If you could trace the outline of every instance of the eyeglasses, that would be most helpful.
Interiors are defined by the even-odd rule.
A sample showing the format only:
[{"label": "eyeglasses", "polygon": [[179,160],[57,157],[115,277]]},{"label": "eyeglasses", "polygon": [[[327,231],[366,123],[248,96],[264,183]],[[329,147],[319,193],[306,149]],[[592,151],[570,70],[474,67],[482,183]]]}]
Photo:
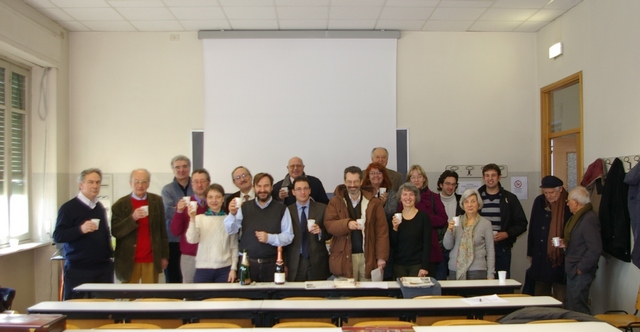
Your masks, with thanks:
[{"label": "eyeglasses", "polygon": [[191,181],[195,184],[205,184],[209,182],[208,180],[193,180]]},{"label": "eyeglasses", "polygon": [[455,186],[458,184],[456,183],[449,182],[445,182],[442,184],[449,186]]},{"label": "eyeglasses", "polygon": [[134,185],[138,185],[140,184],[145,185],[149,183],[149,181],[145,180],[134,180],[132,181]]},{"label": "eyeglasses", "polygon": [[248,177],[248,174],[244,173],[240,175],[234,177],[234,180],[237,180],[235,181],[246,178]]},{"label": "eyeglasses", "polygon": [[378,171],[373,171],[368,174],[371,176],[383,175],[382,174],[382,173]]},{"label": "eyeglasses", "polygon": [[305,166],[301,164],[296,164],[292,165],[286,166],[291,169],[299,168],[303,168]]},{"label": "eyeglasses", "polygon": [[421,175],[414,175],[410,177],[410,180],[420,180],[425,178]]},{"label": "eyeglasses", "polygon": [[305,187],[303,188],[294,188],[294,190],[299,192],[310,191],[310,188],[309,187]]}]

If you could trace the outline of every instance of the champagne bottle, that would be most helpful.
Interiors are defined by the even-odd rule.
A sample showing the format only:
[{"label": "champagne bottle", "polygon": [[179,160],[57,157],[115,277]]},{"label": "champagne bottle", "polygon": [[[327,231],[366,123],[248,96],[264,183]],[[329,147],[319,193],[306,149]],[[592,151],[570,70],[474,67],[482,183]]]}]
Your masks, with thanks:
[{"label": "champagne bottle", "polygon": [[274,282],[279,285],[285,283],[285,270],[282,252],[282,248],[280,245],[277,249],[277,258],[275,267],[274,278]]},{"label": "champagne bottle", "polygon": [[251,277],[249,259],[246,250],[244,250],[243,253],[242,261],[241,262],[239,275],[240,285],[250,285],[251,283]]}]

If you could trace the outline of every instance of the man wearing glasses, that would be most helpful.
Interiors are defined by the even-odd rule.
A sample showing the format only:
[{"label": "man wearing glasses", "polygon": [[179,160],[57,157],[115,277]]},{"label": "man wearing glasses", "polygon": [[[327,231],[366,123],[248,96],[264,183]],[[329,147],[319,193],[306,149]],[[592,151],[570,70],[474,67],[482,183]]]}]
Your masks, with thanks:
[{"label": "man wearing glasses", "polygon": [[114,268],[116,276],[122,283],[158,283],[159,275],[168,266],[169,248],[163,203],[161,196],[147,192],[150,182],[150,173],[145,169],[135,169],[130,176],[130,184],[132,188],[132,193],[121,198],[112,206],[111,232],[116,239],[116,247],[114,255]]},{"label": "man wearing glasses", "polygon": [[229,214],[229,206],[231,201],[235,198],[240,197],[243,203],[247,201],[255,198],[255,192],[253,188],[251,172],[247,168],[243,166],[237,166],[232,172],[232,180],[233,182],[239,190],[236,192],[228,196],[225,200],[224,211]]},{"label": "man wearing glasses", "polygon": [[288,206],[296,202],[295,197],[290,192],[293,188],[293,182],[297,177],[304,176],[308,179],[309,185],[311,189],[311,197],[314,201],[327,204],[329,201],[322,183],[318,178],[304,174],[304,169],[305,165],[300,157],[294,157],[289,160],[287,167],[288,173],[284,178],[273,186],[272,197]]}]

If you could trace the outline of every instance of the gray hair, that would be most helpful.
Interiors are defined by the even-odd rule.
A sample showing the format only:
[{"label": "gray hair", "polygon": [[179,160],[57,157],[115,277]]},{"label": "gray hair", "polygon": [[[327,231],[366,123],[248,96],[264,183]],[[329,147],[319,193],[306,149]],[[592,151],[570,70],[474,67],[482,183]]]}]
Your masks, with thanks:
[{"label": "gray hair", "polygon": [[243,166],[237,166],[237,167],[233,169],[231,175],[232,181],[234,181],[235,180],[233,174],[234,174],[236,170],[240,169],[244,169],[251,178],[252,176],[251,172],[245,167]]},{"label": "gray hair", "polygon": [[363,180],[363,172],[360,167],[354,166],[350,166],[344,169],[344,178],[346,181],[346,177],[347,173],[358,174],[360,178],[360,180]]},{"label": "gray hair", "polygon": [[482,209],[484,203],[478,190],[474,189],[466,189],[462,195],[460,199],[460,200],[459,204],[462,209],[464,209],[464,201],[471,196],[475,195],[478,203],[478,210]]},{"label": "gray hair", "polygon": [[78,181],[79,183],[83,183],[85,179],[86,175],[93,173],[97,173],[100,177],[101,180],[102,178],[102,173],[100,169],[96,168],[90,168],[82,171],[79,176]]},{"label": "gray hair", "polygon": [[410,191],[414,193],[416,200],[417,204],[420,200],[420,192],[418,188],[412,183],[410,182],[406,182],[399,187],[398,191],[399,195],[398,194],[398,199],[399,203],[401,201],[402,193],[405,191]]},{"label": "gray hair", "polygon": [[387,149],[383,147],[376,147],[372,149],[371,154],[372,159],[374,154],[377,149],[381,149],[384,150],[387,156],[387,158],[389,154]]},{"label": "gray hair", "polygon": [[134,169],[130,174],[130,181],[132,180],[133,176],[134,173],[138,171],[142,171],[146,173],[147,175],[147,180],[150,181],[151,177],[151,176],[150,172],[146,169],[142,168],[137,168],[139,169]]},{"label": "gray hair", "polygon": [[171,163],[170,165],[173,170],[174,164],[177,161],[186,161],[189,167],[191,167],[191,162],[189,158],[183,155],[178,155],[173,158],[172,157]]},{"label": "gray hair", "polygon": [[584,205],[590,203],[590,195],[588,191],[585,187],[579,186],[577,186],[573,189],[572,189],[568,196],[569,201],[570,200],[574,200],[579,203],[577,204]]}]

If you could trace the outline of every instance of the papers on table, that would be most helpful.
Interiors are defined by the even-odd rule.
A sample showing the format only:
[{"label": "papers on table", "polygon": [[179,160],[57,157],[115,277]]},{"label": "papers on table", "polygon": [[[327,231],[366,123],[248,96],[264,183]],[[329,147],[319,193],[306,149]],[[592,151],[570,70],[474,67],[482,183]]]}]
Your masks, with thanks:
[{"label": "papers on table", "polygon": [[473,305],[492,304],[509,302],[504,299],[500,298],[498,295],[494,294],[495,295],[484,296],[472,297],[460,299],[463,301],[469,304]]},{"label": "papers on table", "polygon": [[323,289],[346,288],[369,288],[384,289],[388,289],[388,282],[356,282],[352,279],[336,279],[332,281],[309,281],[305,282],[305,289]]},{"label": "papers on table", "polygon": [[426,288],[431,287],[434,285],[430,277],[403,277],[401,278],[402,286],[410,288]]}]

